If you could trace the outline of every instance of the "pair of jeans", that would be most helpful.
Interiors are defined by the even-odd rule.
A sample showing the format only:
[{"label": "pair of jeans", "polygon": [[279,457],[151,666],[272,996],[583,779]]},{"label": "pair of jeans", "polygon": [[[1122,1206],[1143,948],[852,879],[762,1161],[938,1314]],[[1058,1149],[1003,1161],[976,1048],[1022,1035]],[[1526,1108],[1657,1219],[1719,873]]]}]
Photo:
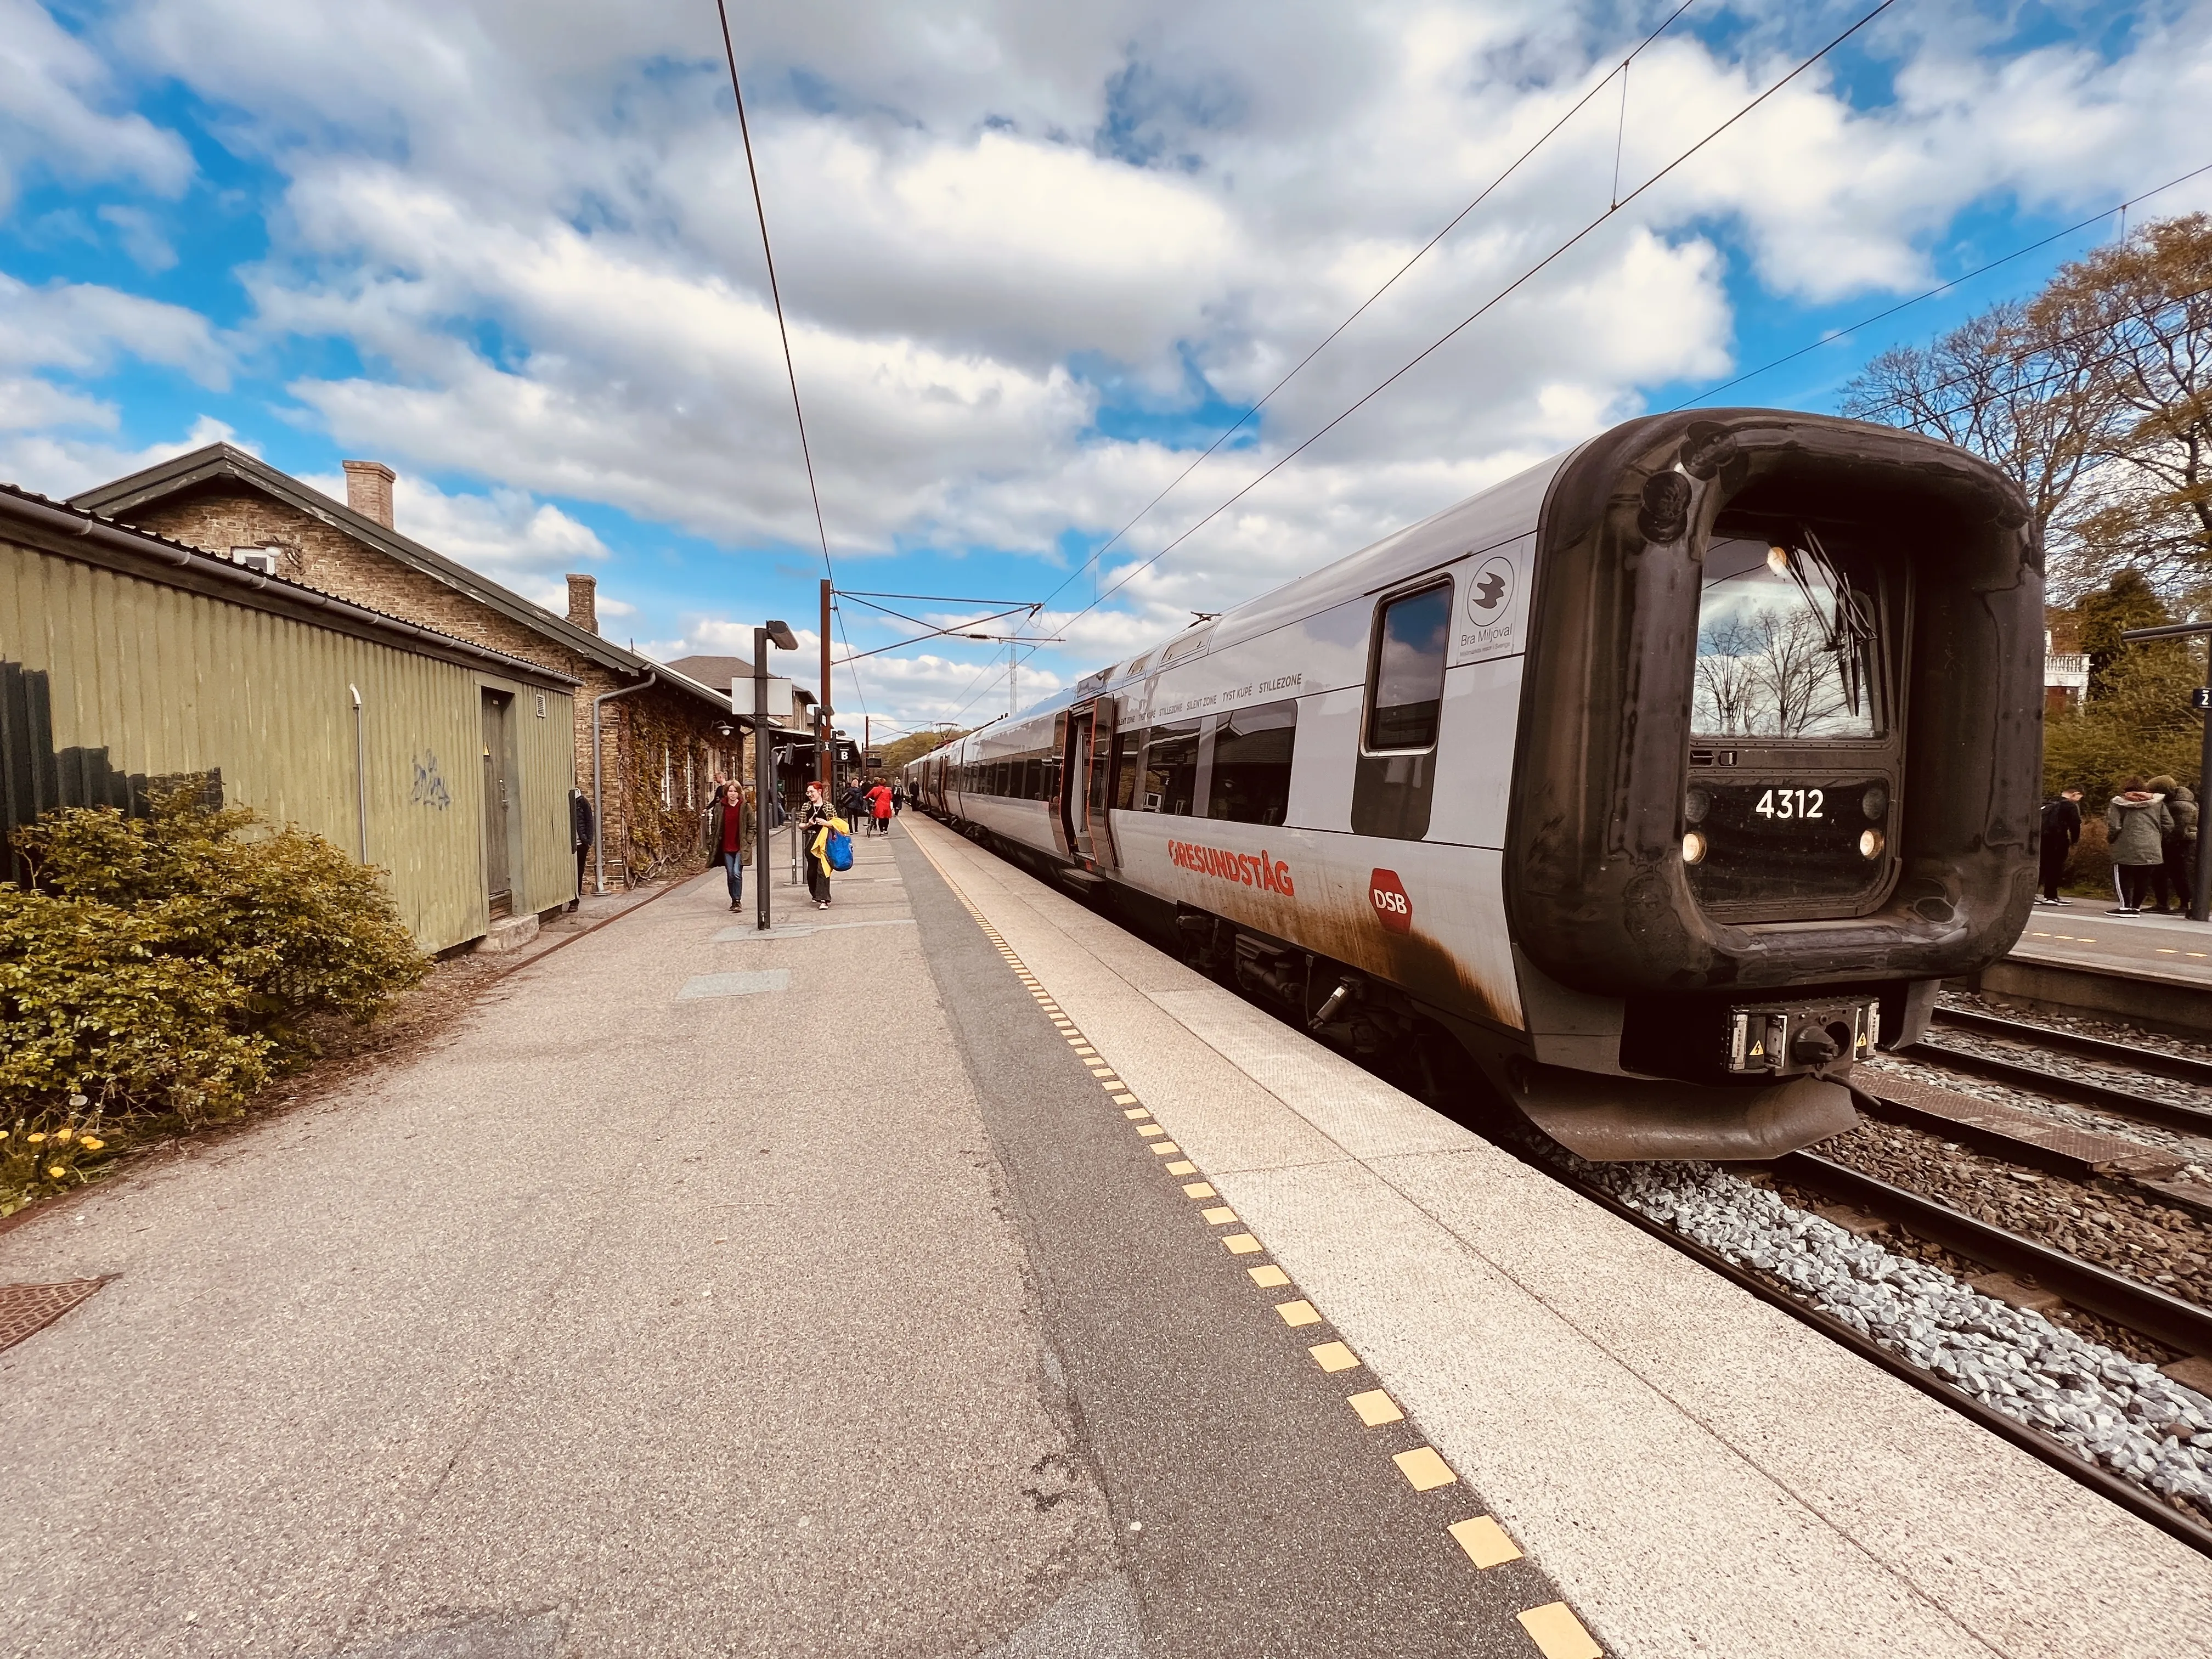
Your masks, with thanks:
[{"label": "pair of jeans", "polygon": [[723,852],[718,855],[725,870],[731,904],[734,907],[741,903],[743,896],[743,884],[744,856],[742,853]]}]

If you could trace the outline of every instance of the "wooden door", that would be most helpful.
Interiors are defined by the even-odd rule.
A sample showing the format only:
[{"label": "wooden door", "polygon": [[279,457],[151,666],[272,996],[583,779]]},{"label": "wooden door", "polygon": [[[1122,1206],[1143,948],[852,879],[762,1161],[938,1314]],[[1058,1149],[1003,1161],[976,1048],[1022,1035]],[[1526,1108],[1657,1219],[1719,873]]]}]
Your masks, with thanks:
[{"label": "wooden door", "polygon": [[504,695],[486,690],[482,695],[485,869],[489,913],[494,919],[512,914],[512,883],[509,837],[510,789],[507,721],[511,704]]}]

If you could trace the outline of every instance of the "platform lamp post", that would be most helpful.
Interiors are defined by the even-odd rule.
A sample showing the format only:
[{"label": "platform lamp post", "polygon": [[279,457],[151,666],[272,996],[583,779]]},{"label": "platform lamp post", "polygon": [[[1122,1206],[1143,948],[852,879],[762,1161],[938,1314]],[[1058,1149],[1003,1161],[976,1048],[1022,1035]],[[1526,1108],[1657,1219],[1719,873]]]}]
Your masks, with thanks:
[{"label": "platform lamp post", "polygon": [[2195,636],[2204,638],[2208,647],[2206,685],[2192,693],[2191,706],[2203,718],[2198,793],[2200,817],[2189,919],[2202,923],[2212,919],[2212,857],[2209,857],[2203,817],[2206,794],[2212,793],[2212,621],[2198,621],[2124,631],[2119,637],[2125,642]]},{"label": "platform lamp post", "polygon": [[770,647],[796,652],[799,643],[787,623],[774,619],[754,630],[752,722],[756,738],[755,773],[756,778],[755,876],[757,890],[757,930],[767,931],[772,925],[769,857],[773,775],[771,761],[772,741],[767,711],[769,684],[766,654]]}]

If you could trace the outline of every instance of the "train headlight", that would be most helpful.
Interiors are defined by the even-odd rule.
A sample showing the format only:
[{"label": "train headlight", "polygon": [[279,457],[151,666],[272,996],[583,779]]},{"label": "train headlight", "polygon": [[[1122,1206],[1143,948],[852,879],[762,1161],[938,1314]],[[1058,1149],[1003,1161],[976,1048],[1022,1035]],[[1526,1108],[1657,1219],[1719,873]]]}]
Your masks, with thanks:
[{"label": "train headlight", "polygon": [[1887,788],[1880,782],[1869,786],[1863,793],[1861,803],[1863,815],[1868,819],[1879,823],[1886,815],[1888,805],[1888,795]]},{"label": "train headlight", "polygon": [[1862,832],[1858,839],[1858,850],[1863,857],[1871,860],[1881,854],[1886,844],[1886,839],[1881,831],[1875,829],[1869,829]]},{"label": "train headlight", "polygon": [[1702,833],[1693,830],[1683,836],[1681,848],[1682,857],[1686,864],[1695,865],[1702,861],[1708,850],[1708,840]]},{"label": "train headlight", "polygon": [[1711,808],[1711,798],[1709,791],[1702,787],[1693,786],[1687,790],[1685,799],[1684,817],[1687,823],[1693,825],[1702,823]]}]

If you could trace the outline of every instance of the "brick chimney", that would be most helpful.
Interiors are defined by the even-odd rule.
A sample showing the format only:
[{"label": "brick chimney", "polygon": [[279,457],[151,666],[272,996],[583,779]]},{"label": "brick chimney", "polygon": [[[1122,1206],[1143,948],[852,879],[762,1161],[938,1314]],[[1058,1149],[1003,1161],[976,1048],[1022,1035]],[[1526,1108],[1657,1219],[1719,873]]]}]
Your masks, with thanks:
[{"label": "brick chimney", "polygon": [[587,574],[569,574],[566,577],[568,590],[568,620],[573,624],[596,635],[600,632],[596,615],[596,578]]},{"label": "brick chimney", "polygon": [[346,477],[348,505],[356,512],[390,530],[393,526],[392,488],[397,474],[383,463],[363,460],[346,460],[342,463]]}]

